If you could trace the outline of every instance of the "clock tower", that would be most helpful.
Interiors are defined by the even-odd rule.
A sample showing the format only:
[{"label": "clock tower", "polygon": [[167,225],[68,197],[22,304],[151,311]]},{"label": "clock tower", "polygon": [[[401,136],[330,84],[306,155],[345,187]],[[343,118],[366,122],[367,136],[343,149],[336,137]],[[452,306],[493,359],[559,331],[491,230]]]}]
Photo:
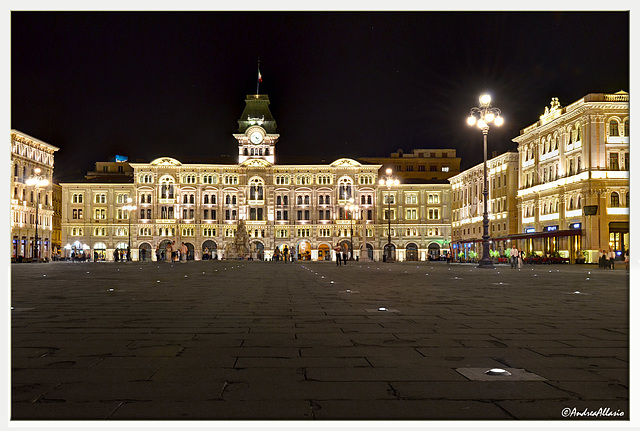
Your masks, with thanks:
[{"label": "clock tower", "polygon": [[280,135],[275,133],[276,123],[272,116],[268,106],[270,102],[267,95],[254,94],[256,95],[247,95],[245,108],[238,122],[239,126],[238,133],[233,135],[238,141],[239,153],[238,163],[241,164],[247,160],[258,159],[265,160],[271,164],[275,164],[275,145]]}]

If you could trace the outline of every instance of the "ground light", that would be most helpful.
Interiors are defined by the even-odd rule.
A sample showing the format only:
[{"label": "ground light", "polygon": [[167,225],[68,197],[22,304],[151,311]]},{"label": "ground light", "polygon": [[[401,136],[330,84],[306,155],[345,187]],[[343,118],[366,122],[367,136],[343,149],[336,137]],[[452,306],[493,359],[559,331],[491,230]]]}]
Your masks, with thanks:
[{"label": "ground light", "polygon": [[491,369],[486,371],[485,374],[493,376],[509,376],[512,374],[511,373],[503,369],[499,368],[493,368]]}]

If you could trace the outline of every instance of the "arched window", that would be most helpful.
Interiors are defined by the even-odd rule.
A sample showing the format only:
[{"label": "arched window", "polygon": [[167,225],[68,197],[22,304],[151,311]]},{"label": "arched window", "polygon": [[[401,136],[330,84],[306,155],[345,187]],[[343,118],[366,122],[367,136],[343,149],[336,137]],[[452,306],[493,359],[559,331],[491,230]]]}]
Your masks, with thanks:
[{"label": "arched window", "polygon": [[616,120],[611,120],[609,124],[609,135],[612,136],[619,136],[618,123]]},{"label": "arched window", "polygon": [[620,204],[619,199],[619,194],[616,192],[612,192],[611,195],[610,203],[610,207],[619,207]]},{"label": "arched window", "polygon": [[629,197],[629,193],[627,190],[625,200],[625,207],[629,207],[630,205]]},{"label": "arched window", "polygon": [[161,192],[160,195],[161,199],[174,199],[174,181],[172,177],[163,177],[160,181]]},{"label": "arched window", "polygon": [[568,133],[568,138],[569,136],[568,143],[568,144],[572,144],[573,142],[573,130],[570,126]]},{"label": "arched window", "polygon": [[624,122],[624,135],[625,137],[629,137],[629,121],[627,118]]},{"label": "arched window", "polygon": [[352,198],[352,183],[350,179],[348,178],[342,178],[339,182],[339,199],[342,200],[347,200],[351,198]]},{"label": "arched window", "polygon": [[209,195],[206,195],[205,193],[204,198],[204,204],[209,204]]},{"label": "arched window", "polygon": [[262,180],[258,178],[255,178],[250,181],[249,186],[250,187],[249,194],[249,199],[252,200],[263,200],[263,184]]}]

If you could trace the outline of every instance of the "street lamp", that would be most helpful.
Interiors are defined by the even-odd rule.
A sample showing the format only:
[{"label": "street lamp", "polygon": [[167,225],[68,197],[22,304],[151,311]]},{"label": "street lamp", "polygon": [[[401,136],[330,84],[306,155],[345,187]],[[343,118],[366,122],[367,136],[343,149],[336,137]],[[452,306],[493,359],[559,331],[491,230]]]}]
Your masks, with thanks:
[{"label": "street lamp", "polygon": [[484,157],[483,190],[484,201],[483,218],[482,257],[479,263],[478,268],[484,268],[493,269],[494,267],[489,251],[490,247],[489,239],[488,200],[487,158],[487,139],[489,128],[489,124],[493,122],[497,126],[501,126],[503,122],[500,109],[491,106],[491,96],[487,94],[483,94],[479,99],[479,107],[472,107],[467,122],[470,126],[476,125],[482,130],[484,145]]},{"label": "street lamp", "polygon": [[33,186],[36,194],[36,202],[35,225],[35,237],[33,261],[39,261],[38,234],[38,212],[40,203],[39,202],[39,188],[48,186],[49,182],[44,176],[40,175],[41,169],[36,167],[33,172],[35,173],[25,181],[27,186]]},{"label": "street lamp", "polygon": [[353,227],[354,215],[358,210],[358,205],[354,205],[353,203],[353,199],[349,199],[351,203],[345,206],[345,209],[350,212],[351,212],[350,240],[351,244],[351,255],[350,260],[354,260],[354,250],[355,248],[353,242]]},{"label": "street lamp", "polygon": [[386,185],[388,191],[387,196],[388,208],[388,212],[387,216],[388,220],[388,242],[386,246],[386,262],[393,262],[393,259],[391,251],[392,244],[391,243],[391,206],[390,191],[392,186],[396,186],[399,184],[399,180],[392,176],[392,169],[387,167],[386,172],[386,178],[380,179],[378,183],[382,186]]},{"label": "street lamp", "polygon": [[131,212],[136,210],[137,206],[132,204],[132,198],[127,198],[127,204],[122,207],[123,210],[128,212],[129,227],[128,228],[128,243],[127,260],[131,262]]}]

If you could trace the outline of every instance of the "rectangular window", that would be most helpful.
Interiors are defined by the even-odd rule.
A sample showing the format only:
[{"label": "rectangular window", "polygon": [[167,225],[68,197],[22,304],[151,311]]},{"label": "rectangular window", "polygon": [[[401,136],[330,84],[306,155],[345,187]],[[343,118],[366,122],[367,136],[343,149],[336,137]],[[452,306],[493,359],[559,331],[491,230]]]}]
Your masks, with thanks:
[{"label": "rectangular window", "polygon": [[611,170],[619,170],[619,164],[618,157],[618,153],[610,153],[609,168]]},{"label": "rectangular window", "polygon": [[205,208],[203,217],[205,220],[209,219],[209,211],[210,210],[206,209]]},{"label": "rectangular window", "polygon": [[151,209],[147,209],[147,219],[151,219],[152,217],[152,213]]}]

